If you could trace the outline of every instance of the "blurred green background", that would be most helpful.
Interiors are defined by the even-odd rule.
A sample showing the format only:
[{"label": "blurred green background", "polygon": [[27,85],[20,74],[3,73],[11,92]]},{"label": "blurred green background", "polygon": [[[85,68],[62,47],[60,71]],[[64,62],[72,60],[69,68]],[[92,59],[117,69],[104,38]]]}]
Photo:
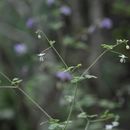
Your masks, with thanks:
[{"label": "blurred green background", "polygon": [[[54,51],[50,49],[46,51],[45,59],[44,62],[40,62],[37,55],[49,46],[44,36],[42,36],[42,39],[38,39],[36,31],[40,29],[47,35],[50,40],[55,40],[57,43],[53,44],[65,61],[67,65],[71,66],[79,64],[83,64],[81,68],[75,71],[76,74],[81,74],[94,60],[102,51],[101,44],[115,44],[117,39],[130,39],[130,0],[0,0],[0,71],[6,74],[11,80],[15,77],[22,79],[21,88],[32,98],[39,104],[53,117],[62,121],[66,120],[67,115],[69,111],[70,106],[65,99],[66,95],[72,95],[74,90],[74,85],[70,84],[69,79],[62,81],[64,80],[56,75],[62,70],[63,66],[61,62]],[[83,110],[90,114],[99,114],[107,110],[120,115],[119,125],[115,130],[129,130],[130,128],[130,80],[130,51],[125,49],[125,45],[116,48],[116,50],[124,54],[128,57],[125,64],[120,64],[120,59],[117,54],[108,53],[90,70],[90,74],[97,76],[97,79],[92,79],[82,82],[79,86],[78,94],[76,104],[71,119],[74,123],[67,129],[74,130],[84,130],[86,122],[76,117],[79,112],[78,103],[82,106]],[[48,124],[43,125],[39,125],[41,122],[46,121],[46,116],[20,92],[15,89],[0,89],[0,130],[48,130]],[[89,130],[104,130],[105,122],[91,124]],[[0,74],[0,86],[11,84]]]}]

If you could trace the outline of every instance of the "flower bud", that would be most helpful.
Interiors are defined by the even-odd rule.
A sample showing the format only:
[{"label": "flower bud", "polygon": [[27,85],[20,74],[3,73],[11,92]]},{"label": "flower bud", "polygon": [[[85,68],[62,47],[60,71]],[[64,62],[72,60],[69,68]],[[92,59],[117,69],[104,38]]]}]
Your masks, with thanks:
[{"label": "flower bud", "polygon": [[130,46],[128,45],[126,45],[126,49],[129,50],[130,48]]}]

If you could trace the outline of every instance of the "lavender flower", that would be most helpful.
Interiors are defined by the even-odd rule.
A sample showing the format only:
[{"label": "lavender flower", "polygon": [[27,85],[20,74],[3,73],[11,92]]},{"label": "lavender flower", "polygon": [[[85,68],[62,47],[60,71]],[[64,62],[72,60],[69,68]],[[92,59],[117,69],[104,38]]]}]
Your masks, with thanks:
[{"label": "lavender flower", "polygon": [[29,18],[26,22],[26,26],[29,28],[33,28],[34,27],[36,23],[33,18]]},{"label": "lavender flower", "polygon": [[25,54],[27,51],[27,46],[23,43],[17,43],[14,47],[15,52],[20,55]]},{"label": "lavender flower", "polygon": [[68,72],[60,71],[62,72],[57,72],[56,75],[56,77],[62,81],[68,81],[72,79],[72,77],[69,72]]},{"label": "lavender flower", "polygon": [[50,7],[53,3],[54,5],[55,0],[47,0],[47,3]]},{"label": "lavender flower", "polygon": [[113,24],[111,19],[109,18],[105,18],[101,21],[100,26],[101,28],[110,29],[112,28]]},{"label": "lavender flower", "polygon": [[68,6],[62,6],[60,9],[61,14],[63,14],[67,16],[71,15],[72,11],[70,7]]}]

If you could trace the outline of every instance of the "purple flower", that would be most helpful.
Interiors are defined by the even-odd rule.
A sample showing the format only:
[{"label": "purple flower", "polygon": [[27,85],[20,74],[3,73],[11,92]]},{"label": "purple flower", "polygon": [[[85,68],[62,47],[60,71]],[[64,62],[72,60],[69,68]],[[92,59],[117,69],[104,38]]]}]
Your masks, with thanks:
[{"label": "purple flower", "polygon": [[70,7],[68,6],[63,6],[60,8],[60,12],[65,15],[67,16],[71,14],[71,12],[72,12]]},{"label": "purple flower", "polygon": [[55,0],[47,0],[47,3],[50,7],[53,3],[54,5]]},{"label": "purple flower", "polygon": [[56,75],[56,77],[62,81],[68,81],[72,79],[72,77],[69,72],[68,72],[60,71],[62,72],[57,72]]},{"label": "purple flower", "polygon": [[23,43],[17,43],[14,47],[15,52],[20,55],[25,54],[27,51],[27,46]]},{"label": "purple flower", "polygon": [[101,21],[100,26],[101,28],[110,29],[112,28],[113,24],[111,19],[109,18],[105,18]]},{"label": "purple flower", "polygon": [[34,27],[36,23],[33,18],[28,18],[28,20],[26,22],[26,26],[29,28],[33,28]]}]

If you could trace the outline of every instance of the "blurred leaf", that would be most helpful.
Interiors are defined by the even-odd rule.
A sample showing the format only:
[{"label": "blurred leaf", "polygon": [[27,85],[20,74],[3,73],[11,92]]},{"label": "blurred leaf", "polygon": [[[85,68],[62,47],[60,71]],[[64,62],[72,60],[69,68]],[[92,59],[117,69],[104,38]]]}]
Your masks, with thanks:
[{"label": "blurred leaf", "polygon": [[22,81],[22,80],[18,78],[14,78],[11,83],[11,85],[19,85]]},{"label": "blurred leaf", "polygon": [[105,49],[106,49],[110,50],[114,48],[115,45],[111,45],[103,44],[101,46]]},{"label": "blurred leaf", "polygon": [[86,118],[87,116],[85,112],[83,112],[79,114],[76,116],[79,118]]}]

